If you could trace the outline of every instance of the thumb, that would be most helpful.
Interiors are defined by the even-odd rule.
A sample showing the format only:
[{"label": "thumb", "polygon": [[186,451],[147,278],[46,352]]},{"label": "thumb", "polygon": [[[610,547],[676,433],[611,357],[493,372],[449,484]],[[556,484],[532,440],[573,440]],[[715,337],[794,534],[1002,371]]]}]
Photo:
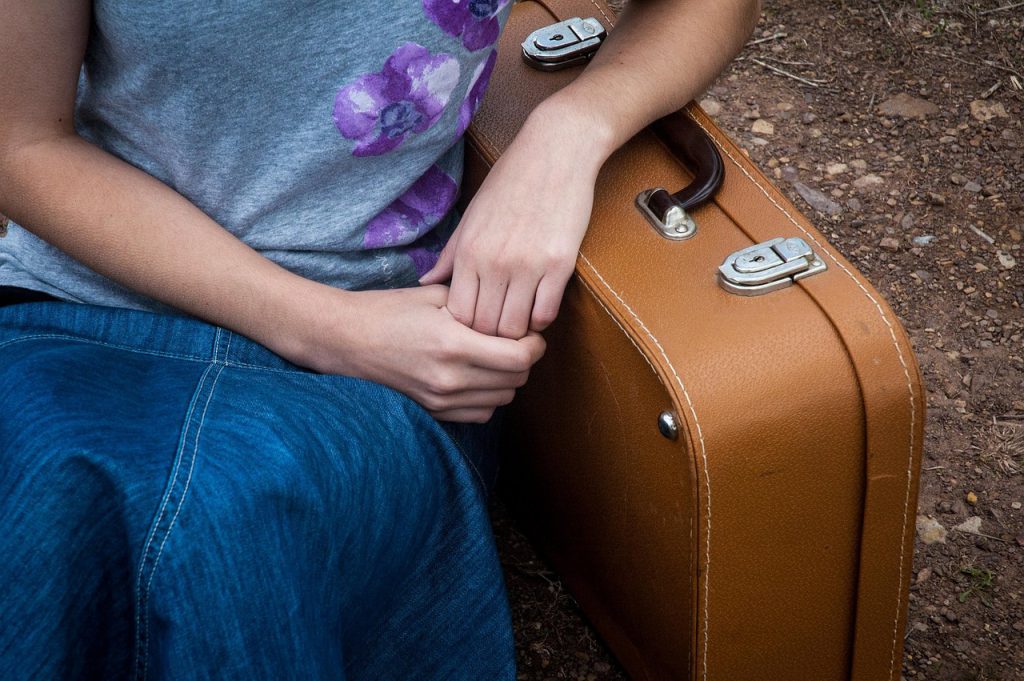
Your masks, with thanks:
[{"label": "thumb", "polygon": [[454,258],[456,237],[453,235],[442,251],[436,264],[426,273],[419,279],[419,283],[424,286],[444,283],[451,278],[453,271]]}]

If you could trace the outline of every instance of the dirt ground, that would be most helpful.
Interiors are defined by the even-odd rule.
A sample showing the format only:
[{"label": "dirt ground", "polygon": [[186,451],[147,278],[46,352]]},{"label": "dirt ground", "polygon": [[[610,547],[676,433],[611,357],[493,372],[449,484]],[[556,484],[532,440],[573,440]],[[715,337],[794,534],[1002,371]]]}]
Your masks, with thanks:
[{"label": "dirt ground", "polygon": [[[764,15],[748,48],[707,93],[702,103],[835,245],[862,270],[889,301],[909,331],[924,373],[929,401],[918,513],[918,531],[903,670],[905,679],[981,681],[1024,680],[1024,376],[1024,3],[1007,0],[829,0],[821,2],[766,1]],[[520,679],[619,679],[625,676],[582,619],[572,599],[499,506],[495,508],[496,528],[511,594],[519,651]]]}]

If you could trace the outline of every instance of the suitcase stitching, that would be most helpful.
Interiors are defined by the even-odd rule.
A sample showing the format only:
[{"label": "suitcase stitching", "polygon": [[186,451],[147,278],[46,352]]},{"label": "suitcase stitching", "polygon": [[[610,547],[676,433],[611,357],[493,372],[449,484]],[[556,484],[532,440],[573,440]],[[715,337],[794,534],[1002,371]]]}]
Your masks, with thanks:
[{"label": "suitcase stitching", "polygon": [[604,286],[622,305],[626,309],[656,346],[665,362],[671,370],[685,397],[696,427],[701,449],[701,456],[703,461],[705,482],[707,493],[707,528],[705,546],[704,624],[703,628],[703,667],[702,678],[707,679],[707,666],[709,606],[710,539],[711,527],[711,488],[707,462],[707,455],[702,428],[692,400],[682,380],[660,342],[627,303],[623,299],[608,283],[581,251],[579,257],[598,278]]},{"label": "suitcase stitching", "polygon": [[725,146],[693,115],[689,117],[708,134],[736,167],[755,185],[788,220],[809,238],[843,271],[849,276],[876,308],[888,329],[906,378],[910,401],[910,453],[908,461],[907,475],[899,567],[899,583],[896,612],[894,620],[889,677],[892,678],[895,665],[895,652],[901,597],[903,590],[903,579],[909,502],[913,473],[912,469],[916,422],[914,391],[909,369],[892,325],[878,302],[853,274],[782,206],[775,199],[735,158]]}]

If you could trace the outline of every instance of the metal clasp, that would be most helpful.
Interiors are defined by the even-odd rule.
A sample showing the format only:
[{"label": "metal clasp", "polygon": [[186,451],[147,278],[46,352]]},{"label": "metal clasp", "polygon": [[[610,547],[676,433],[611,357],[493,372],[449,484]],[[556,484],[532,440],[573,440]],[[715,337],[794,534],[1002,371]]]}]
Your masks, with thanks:
[{"label": "metal clasp", "polygon": [[583,19],[575,17],[539,29],[530,34],[522,44],[524,60],[531,66],[540,70],[557,70],[587,61],[596,52],[607,33],[602,24],[594,18]]},{"label": "metal clasp", "polygon": [[719,283],[726,290],[737,295],[750,296],[760,295],[784,288],[796,281],[827,270],[825,262],[818,257],[803,239],[781,237],[740,250],[729,256],[719,268]]}]

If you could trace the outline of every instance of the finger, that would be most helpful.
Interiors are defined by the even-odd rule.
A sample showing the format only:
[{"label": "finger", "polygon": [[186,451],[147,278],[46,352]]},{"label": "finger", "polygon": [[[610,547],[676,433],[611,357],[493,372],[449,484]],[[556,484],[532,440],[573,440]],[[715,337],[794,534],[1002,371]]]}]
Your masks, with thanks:
[{"label": "finger", "polygon": [[486,423],[492,418],[494,411],[493,407],[484,409],[458,409],[436,412],[430,412],[433,417],[440,421],[444,421],[466,423],[475,423],[479,424]]},{"label": "finger", "polygon": [[534,331],[543,331],[556,319],[567,283],[572,275],[572,270],[565,274],[553,273],[546,274],[538,286],[530,322],[530,329]]},{"label": "finger", "polygon": [[455,266],[447,304],[448,310],[456,320],[469,328],[474,323],[479,285],[479,281],[475,271],[464,266]]},{"label": "finger", "polygon": [[467,391],[513,389],[523,386],[529,378],[529,371],[513,372],[485,369],[474,366],[462,367],[458,374],[441,378],[435,377],[434,385],[427,387],[428,391],[436,395],[450,395]]},{"label": "finger", "polygon": [[424,285],[439,284],[444,282],[451,278],[453,272],[454,258],[457,235],[453,235],[445,246],[433,268],[426,273],[419,279],[419,284]]},{"label": "finger", "polygon": [[509,284],[508,280],[490,278],[481,280],[472,328],[481,333],[491,336],[496,335],[499,321]]},{"label": "finger", "polygon": [[511,284],[506,294],[497,328],[497,335],[507,338],[520,339],[527,333],[531,320],[531,312],[534,306],[534,300],[538,282],[532,277],[522,277],[514,280]]},{"label": "finger", "polygon": [[543,353],[545,345],[543,339],[538,335],[529,335],[520,340],[515,340],[490,336],[467,329],[467,335],[459,341],[464,353],[463,357],[467,363],[480,368],[512,373],[527,371]]}]

